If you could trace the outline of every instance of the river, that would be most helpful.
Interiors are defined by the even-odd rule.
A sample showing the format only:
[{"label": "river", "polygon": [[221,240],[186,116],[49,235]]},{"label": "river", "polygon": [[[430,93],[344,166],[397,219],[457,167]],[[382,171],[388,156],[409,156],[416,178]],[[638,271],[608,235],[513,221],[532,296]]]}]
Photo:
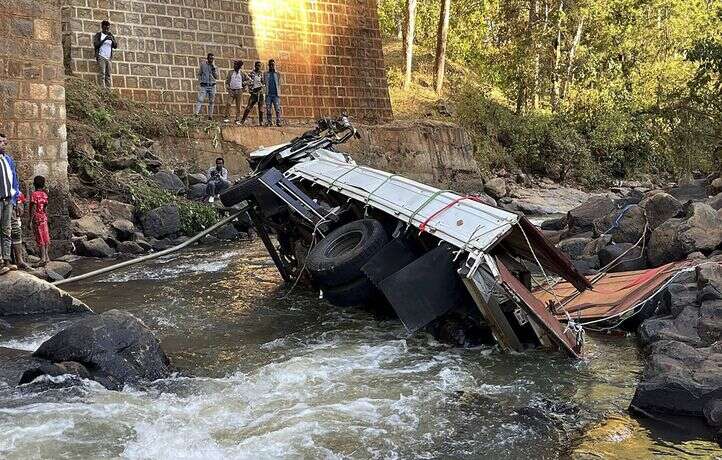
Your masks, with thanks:
[{"label": "river", "polygon": [[[313,293],[283,285],[262,247],[257,242],[243,242],[224,247],[201,248],[71,286],[71,292],[100,312],[116,308],[132,312],[154,331],[174,364],[183,373],[143,388],[127,388],[121,392],[109,391],[92,382],[58,386],[41,393],[0,387],[0,457],[9,459],[40,458],[391,458],[630,458],[653,457],[657,455],[714,457],[722,454],[713,442],[692,440],[693,436],[629,419],[624,413],[643,365],[633,337],[589,337],[586,361],[576,362],[554,353],[503,354],[493,348],[453,349],[424,334],[409,336],[399,322],[356,309],[342,310],[328,306]],[[0,346],[33,350],[72,318],[51,318],[40,321],[15,321],[9,333],[0,338]]]}]

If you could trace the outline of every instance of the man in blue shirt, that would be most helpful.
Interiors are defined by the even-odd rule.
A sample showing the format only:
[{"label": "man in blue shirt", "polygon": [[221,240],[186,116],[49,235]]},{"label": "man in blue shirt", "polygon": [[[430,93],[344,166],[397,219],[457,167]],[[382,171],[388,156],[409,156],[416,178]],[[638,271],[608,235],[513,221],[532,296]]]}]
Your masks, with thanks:
[{"label": "man in blue shirt", "polygon": [[18,177],[15,165],[13,159],[5,150],[8,140],[4,134],[0,133],[0,276],[12,270],[17,270],[17,267],[11,263],[12,233],[12,222],[11,217],[13,209],[16,204],[20,189]]},{"label": "man in blue shirt", "polygon": [[276,121],[276,126],[281,126],[281,109],[280,105],[281,85],[281,77],[280,73],[276,71],[275,64],[275,60],[271,59],[268,63],[268,70],[264,76],[264,81],[266,89],[266,122],[267,126],[271,125],[272,118],[271,115],[271,106],[273,105],[275,109]]}]

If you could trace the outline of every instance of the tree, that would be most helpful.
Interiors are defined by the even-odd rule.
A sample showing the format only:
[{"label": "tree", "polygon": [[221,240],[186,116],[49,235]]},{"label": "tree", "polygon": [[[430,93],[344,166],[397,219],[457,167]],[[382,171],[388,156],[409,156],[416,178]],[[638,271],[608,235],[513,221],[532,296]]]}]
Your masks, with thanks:
[{"label": "tree", "polygon": [[439,96],[442,94],[445,72],[445,64],[450,14],[451,0],[441,0],[441,6],[437,36],[437,42],[435,64],[435,88],[436,92]]},{"label": "tree", "polygon": [[406,34],[405,65],[405,70],[404,89],[408,90],[411,84],[412,78],[413,51],[415,30],[416,14],[417,0],[407,0],[406,17],[407,30]]}]

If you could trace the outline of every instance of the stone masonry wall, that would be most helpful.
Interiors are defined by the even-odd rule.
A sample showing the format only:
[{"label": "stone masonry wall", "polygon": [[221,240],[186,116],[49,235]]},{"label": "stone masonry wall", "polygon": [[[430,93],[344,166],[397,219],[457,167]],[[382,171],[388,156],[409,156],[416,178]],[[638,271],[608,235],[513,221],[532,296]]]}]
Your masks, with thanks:
[{"label": "stone masonry wall", "polygon": [[16,160],[23,191],[27,193],[35,175],[45,175],[49,187],[50,203],[49,208],[51,236],[55,242],[56,253],[62,251],[70,239],[67,205],[68,187],[65,100],[62,46],[60,41],[61,31],[60,1],[4,0],[0,2],[0,131],[11,140],[7,150]]},{"label": "stone masonry wall", "polygon": [[[196,74],[199,64],[209,52],[213,52],[223,81],[234,59],[245,61],[244,69],[250,72],[256,59],[265,62],[274,57],[283,76],[282,101],[285,118],[300,121],[347,112],[360,121],[375,123],[392,118],[375,0],[65,0],[63,10],[63,37],[67,72],[95,81],[97,68],[91,37],[99,30],[102,19],[109,19],[120,46],[114,53],[113,84],[124,96],[173,111],[190,112],[197,96]],[[218,95],[224,94],[224,85],[219,83]],[[218,103],[215,114],[222,113]]]}]

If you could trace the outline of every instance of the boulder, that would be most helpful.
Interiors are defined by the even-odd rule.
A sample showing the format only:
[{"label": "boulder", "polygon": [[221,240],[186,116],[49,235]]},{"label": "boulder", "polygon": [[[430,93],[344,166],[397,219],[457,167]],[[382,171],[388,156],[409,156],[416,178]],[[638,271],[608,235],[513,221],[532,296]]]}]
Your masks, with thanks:
[{"label": "boulder", "polygon": [[693,306],[689,306],[684,308],[680,314],[674,319],[670,317],[658,318],[651,318],[644,321],[639,328],[639,337],[642,344],[647,345],[663,340],[670,340],[685,343],[696,348],[702,346],[702,341],[698,334],[699,318],[699,308]]},{"label": "boulder", "polygon": [[542,222],[541,226],[540,226],[542,230],[563,230],[567,225],[567,216],[565,215],[557,218],[548,219]]},{"label": "boulder", "polygon": [[708,425],[719,428],[722,427],[722,399],[709,401],[705,406],[703,410],[706,421]]},{"label": "boulder", "polygon": [[107,168],[113,171],[127,169],[136,167],[138,164],[138,159],[134,157],[126,156],[122,156],[124,157],[108,158],[103,162]]},{"label": "boulder", "polygon": [[713,193],[713,194],[722,193],[722,177],[718,177],[711,182],[710,187],[710,188]]},{"label": "boulder", "polygon": [[670,262],[681,260],[685,257],[685,250],[681,243],[677,237],[678,231],[682,223],[681,219],[672,218],[668,220],[653,230],[648,245],[648,260],[651,266],[657,267]]},{"label": "boulder", "polygon": [[582,275],[586,276],[593,275],[597,273],[600,266],[599,259],[596,255],[591,257],[583,257],[577,260],[573,260],[572,263],[574,266]]},{"label": "boulder", "polygon": [[234,225],[228,224],[218,229],[212,233],[214,236],[221,240],[231,241],[237,239],[241,236],[240,232],[236,229]]},{"label": "boulder", "polygon": [[474,195],[482,202],[490,206],[497,207],[498,205],[496,200],[490,196],[485,193],[482,192],[477,195]]},{"label": "boulder", "polygon": [[722,300],[711,300],[703,302],[700,308],[700,316],[698,328],[699,335],[704,345],[708,346],[722,339]]},{"label": "boulder", "polygon": [[103,221],[98,216],[92,215],[88,215],[78,219],[71,221],[71,228],[74,235],[79,236],[85,236],[90,239],[99,238],[104,238],[109,236],[109,232]]},{"label": "boulder", "polygon": [[190,186],[187,197],[192,200],[200,200],[206,197],[206,184],[199,183]]},{"label": "boulder", "polygon": [[722,211],[722,193],[718,193],[718,194],[712,197],[708,200],[707,199],[707,204],[714,209],[718,211]]},{"label": "boulder", "polygon": [[141,245],[136,242],[132,241],[124,241],[119,243],[117,247],[117,251],[122,254],[131,254],[135,255],[144,253],[145,249]]},{"label": "boulder", "polygon": [[61,261],[50,261],[45,267],[46,270],[51,271],[60,275],[61,277],[66,278],[72,271],[72,265],[69,263]]},{"label": "boulder", "polygon": [[592,240],[591,238],[572,238],[561,241],[557,246],[560,250],[566,254],[572,259],[578,259],[582,257],[587,246]]},{"label": "boulder", "polygon": [[160,240],[151,237],[148,241],[154,251],[161,251],[170,248],[174,246],[173,240],[169,238],[160,239]]},{"label": "boulder", "polygon": [[586,257],[597,256],[602,249],[607,246],[611,243],[611,235],[603,235],[598,238],[592,239],[587,245],[584,249],[583,255]]},{"label": "boulder", "polygon": [[90,377],[109,389],[120,390],[127,384],[135,384],[169,377],[172,372],[169,359],[163,351],[159,342],[148,328],[139,320],[129,313],[116,310],[112,310],[99,315],[95,315],[81,319],[43,343],[32,356],[54,363],[74,362],[82,363],[89,373]]},{"label": "boulder", "polygon": [[100,204],[101,215],[106,222],[112,222],[119,219],[122,219],[133,222],[134,220],[135,207],[133,205],[109,199],[103,199]]},{"label": "boulder", "polygon": [[27,369],[41,365],[45,362],[41,360],[33,357],[31,352],[3,347],[0,347],[0,382],[12,387],[16,386],[21,383],[22,376]]},{"label": "boulder", "polygon": [[636,205],[631,205],[628,207],[614,211],[608,215],[594,221],[594,225],[595,233],[601,235],[608,234],[612,236],[612,241],[619,243],[635,243],[639,241],[645,231],[646,222],[645,211],[640,207]]},{"label": "boulder", "polygon": [[129,239],[133,236],[136,231],[135,225],[131,221],[124,219],[118,219],[111,222],[111,227],[114,231],[115,234],[120,241],[125,241]]},{"label": "boulder", "polygon": [[498,177],[492,179],[488,181],[484,184],[484,190],[488,195],[497,200],[507,195],[507,187],[504,179]]},{"label": "boulder", "polygon": [[696,267],[696,278],[698,286],[701,289],[709,285],[722,292],[722,263],[706,263]]},{"label": "boulder", "polygon": [[640,270],[647,268],[646,258],[644,256],[640,247],[633,247],[634,245],[630,243],[621,243],[606,246],[599,251],[598,255],[601,267],[605,267],[614,261],[627,251],[630,251],[620,259],[615,262],[613,266],[608,270],[611,272],[618,272]]},{"label": "boulder", "polygon": [[99,258],[108,258],[114,255],[113,249],[101,238],[97,238],[90,240],[78,240],[76,243],[76,252],[80,255]]},{"label": "boulder", "polygon": [[186,189],[185,185],[181,179],[174,173],[169,171],[160,171],[156,173],[150,178],[161,188],[167,190],[173,193],[180,194],[184,193]]},{"label": "boulder", "polygon": [[20,271],[14,271],[0,276],[0,316],[42,314],[65,314],[91,311],[87,305],[49,283],[30,274]]},{"label": "boulder", "polygon": [[197,173],[193,174],[189,174],[187,177],[188,182],[189,186],[191,186],[199,184],[205,184],[207,183],[207,179],[205,175],[201,173]]},{"label": "boulder", "polygon": [[155,238],[160,238],[178,233],[181,225],[180,214],[177,206],[169,204],[154,209],[142,216],[141,222],[145,235]]},{"label": "boulder", "polygon": [[591,197],[585,202],[579,206],[569,211],[567,217],[570,234],[577,234],[594,230],[594,221],[607,215],[616,209],[615,204],[609,196],[605,195],[597,195]]},{"label": "boulder", "polygon": [[698,307],[699,303],[697,297],[697,288],[695,284],[683,283],[674,283],[669,285],[663,294],[660,307],[660,311],[670,315],[675,318],[688,306]]},{"label": "boulder", "polygon": [[644,198],[639,204],[645,211],[650,230],[654,230],[670,218],[676,217],[682,213],[682,204],[673,196],[663,192],[659,192]]},{"label": "boulder", "polygon": [[716,210],[712,209],[709,205],[702,203],[692,203],[689,207],[686,216],[686,220],[683,221],[678,230],[678,239],[685,255],[697,251],[708,253],[717,248],[722,242],[722,220],[717,214]]},{"label": "boulder", "polygon": [[79,219],[84,217],[84,213],[73,198],[72,195],[68,195],[67,200],[67,206],[68,214],[71,219]]},{"label": "boulder", "polygon": [[667,190],[668,193],[676,198],[683,203],[690,201],[697,201],[704,200],[708,197],[706,179],[697,179],[679,183],[678,187],[673,187]]}]

